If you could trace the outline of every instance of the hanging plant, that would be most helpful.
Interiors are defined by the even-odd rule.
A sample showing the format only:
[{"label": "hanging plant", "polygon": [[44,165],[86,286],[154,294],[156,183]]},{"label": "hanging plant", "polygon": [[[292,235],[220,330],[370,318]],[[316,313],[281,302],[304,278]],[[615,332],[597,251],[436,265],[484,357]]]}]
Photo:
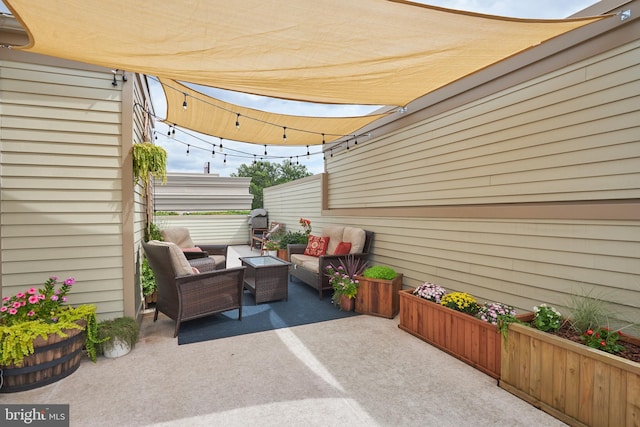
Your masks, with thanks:
[{"label": "hanging plant", "polygon": [[133,162],[134,183],[136,184],[141,180],[146,189],[152,176],[158,179],[161,179],[163,184],[166,183],[166,170],[167,166],[166,161],[167,153],[163,148],[148,142],[134,144],[132,148]]}]

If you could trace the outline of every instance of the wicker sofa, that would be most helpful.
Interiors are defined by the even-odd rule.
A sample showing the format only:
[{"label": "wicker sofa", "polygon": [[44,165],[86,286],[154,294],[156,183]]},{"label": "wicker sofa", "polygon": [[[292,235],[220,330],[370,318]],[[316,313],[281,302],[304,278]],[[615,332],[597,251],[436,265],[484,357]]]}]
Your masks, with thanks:
[{"label": "wicker sofa", "polygon": [[324,291],[332,289],[325,272],[326,268],[332,264],[336,266],[339,265],[340,259],[344,259],[348,255],[335,255],[335,250],[340,242],[347,242],[351,243],[351,249],[349,255],[365,260],[367,260],[373,237],[373,232],[359,228],[340,226],[327,226],[322,229],[320,236],[328,236],[329,240],[326,254],[318,257],[308,255],[304,255],[306,245],[288,245],[289,259],[291,265],[289,270],[290,278],[294,277],[312,287],[318,290],[319,298],[322,299]]}]

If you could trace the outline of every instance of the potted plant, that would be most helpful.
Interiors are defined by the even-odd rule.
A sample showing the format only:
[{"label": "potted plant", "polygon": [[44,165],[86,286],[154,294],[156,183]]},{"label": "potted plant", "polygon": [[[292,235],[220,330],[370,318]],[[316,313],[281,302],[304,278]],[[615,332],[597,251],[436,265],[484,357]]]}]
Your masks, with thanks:
[{"label": "potted plant", "polygon": [[130,317],[120,317],[115,319],[99,321],[98,326],[98,337],[101,342],[101,350],[103,355],[108,358],[115,358],[123,356],[129,353],[137,341],[139,332],[139,326],[136,320]]},{"label": "potted plant", "polygon": [[[564,319],[556,309],[543,304],[534,308],[533,319],[528,323],[512,323],[508,328],[508,337],[504,343],[502,355],[500,387],[538,407],[569,425],[586,425],[601,426],[628,425],[637,415],[637,409],[640,405],[640,363],[621,356],[626,347],[640,346],[640,340],[607,327],[608,319],[592,317],[594,304],[598,306],[598,302],[587,297],[586,304],[576,310],[572,307],[572,319]],[[591,318],[585,322],[585,314]]]},{"label": "potted plant", "polygon": [[392,267],[381,265],[377,265],[365,269],[362,274],[356,277],[360,284],[358,293],[355,304],[355,311],[359,313],[375,315],[388,318],[393,318],[399,313],[399,298],[398,294],[402,287],[403,274],[396,272]]},{"label": "potted plant", "polygon": [[[279,239],[279,249],[287,251],[287,246],[291,244],[302,244],[306,245],[308,242],[308,235],[298,232],[286,231]],[[288,260],[288,256],[287,256],[285,260]]]},{"label": "potted plant", "polygon": [[367,263],[360,258],[356,258],[352,255],[348,255],[345,259],[339,259],[339,265],[336,266],[332,264],[327,267],[326,274],[334,291],[332,299],[333,303],[342,310],[347,311],[352,311],[355,306],[355,298],[358,292],[359,282],[355,277],[363,272],[366,267]]},{"label": "potted plant", "polygon": [[67,294],[75,283],[73,278],[66,279],[57,290],[58,278],[52,275],[39,290],[33,287],[10,297],[4,297],[0,309],[0,368],[3,378],[0,388],[0,392],[14,392],[32,389],[54,382],[71,374],[78,368],[84,347],[92,361],[96,361],[96,346],[99,342],[97,336],[96,307],[92,305],[81,305],[74,307],[64,304],[67,300]]},{"label": "potted plant", "polygon": [[267,255],[275,256],[277,255],[277,251],[279,247],[279,243],[277,241],[273,240],[266,240],[268,241],[264,242],[263,249],[265,251],[267,251]]},{"label": "potted plant", "polygon": [[412,290],[404,290],[400,292],[400,319],[399,328],[437,347],[489,375],[499,379],[501,364],[501,330],[505,330],[508,324],[519,318],[512,307],[499,303],[487,303],[480,305],[472,295],[462,292],[447,293],[443,287],[427,282]]}]

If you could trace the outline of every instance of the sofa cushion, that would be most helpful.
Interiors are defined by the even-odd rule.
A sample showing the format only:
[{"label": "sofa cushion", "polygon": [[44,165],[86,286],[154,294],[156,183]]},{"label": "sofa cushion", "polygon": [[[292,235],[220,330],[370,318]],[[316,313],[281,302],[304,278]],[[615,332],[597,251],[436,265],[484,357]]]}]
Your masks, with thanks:
[{"label": "sofa cushion", "polygon": [[290,257],[290,261],[294,266],[294,268],[299,267],[311,271],[315,273],[319,273],[319,261],[318,257],[308,255],[298,254],[292,254]]},{"label": "sofa cushion", "polygon": [[192,248],[196,246],[191,239],[190,234],[188,228],[184,227],[172,227],[161,230],[161,234],[165,242],[171,242],[176,244],[181,248]]},{"label": "sofa cushion", "polygon": [[307,246],[304,252],[304,255],[308,255],[318,257],[326,254],[327,250],[327,246],[330,241],[330,238],[325,236],[321,237],[317,236],[309,235],[308,242]]},{"label": "sofa cushion", "polygon": [[160,241],[154,240],[149,242],[149,244],[159,246],[164,246],[169,248],[169,251],[172,265],[177,276],[190,275],[194,274],[192,267],[189,263],[184,254],[182,250],[174,243],[165,241]]},{"label": "sofa cushion", "polygon": [[352,246],[351,242],[340,242],[337,246],[334,252],[334,255],[346,255],[350,253],[351,247]]},{"label": "sofa cushion", "polygon": [[329,255],[334,255],[336,247],[342,241],[346,241],[343,237],[344,233],[344,226],[326,226],[322,228],[321,236],[327,236],[330,238],[326,253]]},{"label": "sofa cushion", "polygon": [[363,228],[345,227],[343,236],[342,241],[351,242],[351,248],[349,253],[362,253],[365,243],[366,237],[366,233]]}]

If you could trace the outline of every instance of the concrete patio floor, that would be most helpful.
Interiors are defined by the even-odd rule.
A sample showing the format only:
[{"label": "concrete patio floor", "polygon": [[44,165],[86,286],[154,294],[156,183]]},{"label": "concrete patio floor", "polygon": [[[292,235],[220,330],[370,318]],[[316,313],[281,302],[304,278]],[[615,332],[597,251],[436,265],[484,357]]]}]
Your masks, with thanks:
[{"label": "concrete patio floor", "polygon": [[[0,394],[0,403],[47,404],[69,404],[71,426],[310,426],[463,426],[472,425],[495,426],[563,426],[566,425],[496,386],[495,380],[397,328],[398,320],[362,315],[344,319],[193,344],[178,346],[173,334],[174,322],[162,315],[155,324],[151,313],[143,317],[140,341],[130,354],[118,359],[99,358],[97,364],[84,360],[77,372],[61,381],[35,390],[10,394]],[[246,251],[234,248],[236,254],[249,255]],[[289,286],[304,286],[293,281]]]}]

